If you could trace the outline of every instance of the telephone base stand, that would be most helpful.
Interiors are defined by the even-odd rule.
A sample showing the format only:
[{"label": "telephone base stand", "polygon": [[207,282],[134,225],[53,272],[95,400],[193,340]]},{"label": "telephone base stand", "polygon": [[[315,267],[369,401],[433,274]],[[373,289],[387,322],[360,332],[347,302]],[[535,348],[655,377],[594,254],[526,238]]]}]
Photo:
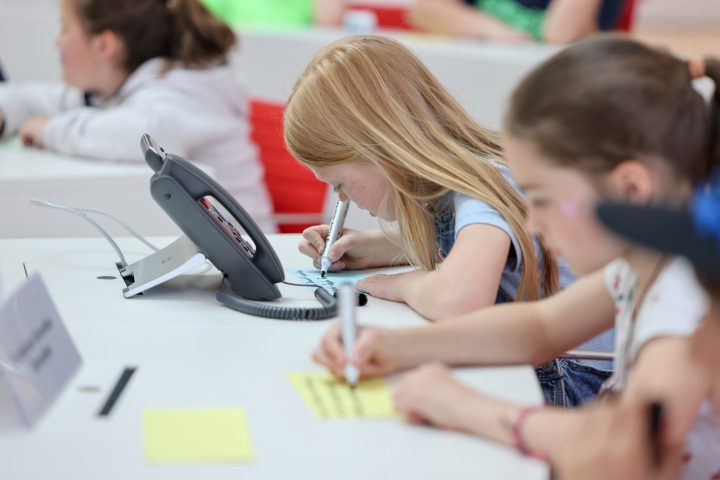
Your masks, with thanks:
[{"label": "telephone base stand", "polygon": [[127,279],[131,277],[135,280],[122,290],[124,297],[129,298],[157,285],[167,281],[203,264],[206,258],[192,241],[187,236],[182,235],[171,244],[156,252],[120,270],[120,274]]}]

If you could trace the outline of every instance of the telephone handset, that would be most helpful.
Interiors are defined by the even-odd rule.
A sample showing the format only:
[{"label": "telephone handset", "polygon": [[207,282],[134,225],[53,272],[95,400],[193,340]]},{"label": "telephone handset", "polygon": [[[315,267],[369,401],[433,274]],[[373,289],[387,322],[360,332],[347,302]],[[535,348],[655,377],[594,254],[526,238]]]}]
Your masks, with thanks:
[{"label": "telephone handset", "polygon": [[[281,293],[275,284],[284,281],[284,272],[280,261],[263,233],[250,216],[227,191],[196,166],[181,157],[167,153],[146,133],[141,140],[141,145],[147,164],[156,172],[151,179],[150,188],[152,197],[184,233],[224,276],[222,287],[217,296],[218,300],[229,307],[251,314],[275,318],[308,320],[328,318],[336,314],[335,299],[323,288],[316,289],[315,296],[324,306],[320,308],[303,308],[281,307],[253,302],[248,300],[273,300],[281,297]],[[217,201],[233,218],[227,220],[212,201]],[[244,239],[232,222],[244,229],[254,245]]]}]

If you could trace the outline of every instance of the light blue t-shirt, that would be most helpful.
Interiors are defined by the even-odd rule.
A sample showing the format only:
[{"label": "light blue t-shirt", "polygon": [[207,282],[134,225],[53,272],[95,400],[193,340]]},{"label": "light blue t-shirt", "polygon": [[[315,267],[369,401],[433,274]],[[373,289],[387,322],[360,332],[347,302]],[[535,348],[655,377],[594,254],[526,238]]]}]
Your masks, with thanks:
[{"label": "light blue t-shirt", "polygon": [[[513,252],[509,255],[501,277],[499,299],[504,295],[511,301],[515,298],[521,281],[523,261],[522,251],[518,239],[507,222],[499,212],[481,200],[456,192],[452,192],[438,202],[437,209],[442,211],[436,215],[436,241],[440,250],[440,255],[444,258],[450,251],[459,233],[466,225],[481,224],[491,225],[501,229],[510,237]],[[614,330],[610,330],[577,347],[581,350],[607,350],[612,351],[614,347]],[[562,259],[558,260],[560,286],[563,289],[575,281],[576,277]],[[578,360],[578,362],[598,368],[607,369],[612,369],[612,362],[592,360]],[[519,192],[519,188],[505,165],[495,164],[512,187]],[[538,270],[542,268],[543,260],[537,239],[533,238],[535,248],[538,258]]]},{"label": "light blue t-shirt", "polygon": [[[515,234],[508,223],[499,212],[481,200],[457,192],[453,192],[438,203],[438,209],[448,208],[436,216],[436,238],[440,250],[440,254],[443,258],[448,254],[461,230],[467,225],[478,224],[492,225],[502,230],[510,237],[512,245],[512,251],[508,258],[501,277],[500,288],[511,300],[515,298],[521,281],[523,261],[522,250],[518,240]],[[560,268],[560,284],[563,289],[576,279],[563,262]],[[519,191],[518,187],[506,166],[495,164],[505,178],[515,190]],[[536,253],[540,251],[537,241],[533,238]],[[538,262],[540,269],[542,265],[542,258],[539,254]]]}]

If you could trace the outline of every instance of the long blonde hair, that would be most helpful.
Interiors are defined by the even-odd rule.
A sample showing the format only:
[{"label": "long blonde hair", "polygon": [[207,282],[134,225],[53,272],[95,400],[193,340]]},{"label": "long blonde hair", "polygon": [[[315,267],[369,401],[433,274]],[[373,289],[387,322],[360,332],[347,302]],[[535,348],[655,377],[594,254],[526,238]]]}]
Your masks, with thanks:
[{"label": "long blonde hair", "polygon": [[526,203],[493,164],[505,165],[497,132],[479,126],[409,49],[398,42],[383,36],[349,36],[327,46],[315,56],[295,84],[285,111],[284,131],[287,147],[297,160],[311,169],[361,160],[371,161],[387,177],[394,202],[405,255],[411,264],[429,270],[435,269],[439,260],[435,240],[434,207],[442,196],[453,190],[484,202],[499,212],[518,238],[524,260],[523,273],[516,300],[539,298],[541,289],[546,296],[558,289],[557,263],[551,253],[541,246],[544,257],[543,272],[539,274],[532,237],[525,227]]}]

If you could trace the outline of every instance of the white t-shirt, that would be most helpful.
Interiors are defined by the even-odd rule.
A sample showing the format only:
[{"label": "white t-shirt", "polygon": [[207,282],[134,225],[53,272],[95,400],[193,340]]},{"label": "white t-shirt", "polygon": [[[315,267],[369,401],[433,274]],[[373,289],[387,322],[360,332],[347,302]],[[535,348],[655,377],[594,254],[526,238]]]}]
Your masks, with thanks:
[{"label": "white t-shirt", "polygon": [[[704,290],[698,283],[691,265],[683,258],[675,258],[661,273],[648,290],[633,322],[632,316],[637,290],[637,278],[625,259],[618,259],[607,265],[604,271],[607,288],[616,303],[616,358],[615,363],[617,379],[616,389],[624,389],[642,347],[651,339],[663,336],[688,337],[692,335],[709,309],[709,300]],[[713,411],[710,401],[706,399],[699,411],[694,425],[689,433],[685,444],[687,460],[681,478],[687,480],[720,480],[720,416]]]}]

